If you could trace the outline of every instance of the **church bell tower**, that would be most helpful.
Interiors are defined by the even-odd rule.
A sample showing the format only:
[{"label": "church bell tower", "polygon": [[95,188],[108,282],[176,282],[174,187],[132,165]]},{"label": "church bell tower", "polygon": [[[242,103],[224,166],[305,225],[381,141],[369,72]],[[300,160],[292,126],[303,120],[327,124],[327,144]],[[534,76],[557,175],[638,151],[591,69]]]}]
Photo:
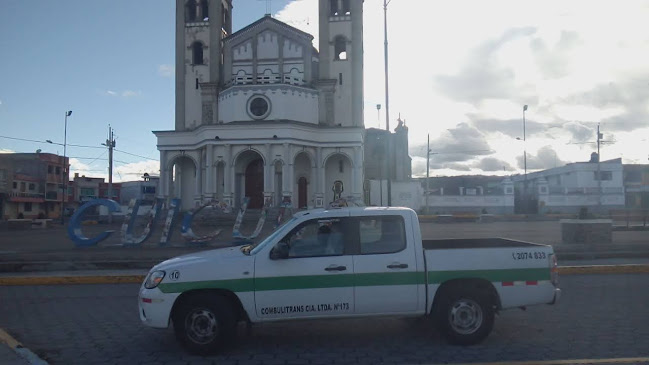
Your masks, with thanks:
[{"label": "church bell tower", "polygon": [[232,30],[232,0],[176,0],[175,85],[175,130],[179,131],[194,129],[203,124],[216,124],[218,116],[218,93],[222,86],[223,70],[222,39],[231,34]]},{"label": "church bell tower", "polygon": [[352,127],[363,127],[363,0],[319,0],[319,68],[320,80],[318,84],[321,92],[320,113],[320,120],[322,124]]}]

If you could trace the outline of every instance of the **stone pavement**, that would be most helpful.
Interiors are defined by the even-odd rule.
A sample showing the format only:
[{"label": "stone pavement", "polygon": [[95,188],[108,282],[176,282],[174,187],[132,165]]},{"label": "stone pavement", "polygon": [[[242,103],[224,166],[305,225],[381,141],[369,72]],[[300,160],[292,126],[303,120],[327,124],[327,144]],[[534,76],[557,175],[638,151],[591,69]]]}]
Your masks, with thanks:
[{"label": "stone pavement", "polygon": [[[555,364],[570,365],[569,359],[612,359],[611,363],[630,363],[616,360],[623,358],[643,358],[636,363],[649,362],[649,313],[645,305],[649,301],[648,274],[629,274],[625,275],[583,275],[562,277],[561,284],[564,294],[559,304],[528,307],[526,311],[515,309],[504,311],[497,317],[493,333],[481,344],[469,347],[449,346],[423,317],[410,319],[384,318],[269,323],[253,327],[252,336],[246,336],[242,327],[238,345],[219,355],[204,357],[187,355],[179,346],[171,329],[163,330],[149,328],[141,324],[136,309],[138,284],[108,285],[18,286],[0,288],[8,300],[0,301],[0,327],[7,329],[26,346],[51,364],[229,364],[236,365],[313,364],[426,364],[528,361],[527,365],[552,360],[564,360]],[[599,361],[581,361],[576,364],[603,363]]]}]

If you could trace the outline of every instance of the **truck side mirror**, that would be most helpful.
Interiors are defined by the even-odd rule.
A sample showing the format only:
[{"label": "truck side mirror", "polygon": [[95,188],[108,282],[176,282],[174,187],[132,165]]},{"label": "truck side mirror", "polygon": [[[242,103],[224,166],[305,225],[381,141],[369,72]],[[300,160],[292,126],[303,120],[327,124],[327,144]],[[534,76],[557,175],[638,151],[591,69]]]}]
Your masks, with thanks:
[{"label": "truck side mirror", "polygon": [[284,259],[288,258],[289,252],[289,245],[284,241],[279,241],[273,248],[270,253],[270,258],[274,260],[280,259]]}]

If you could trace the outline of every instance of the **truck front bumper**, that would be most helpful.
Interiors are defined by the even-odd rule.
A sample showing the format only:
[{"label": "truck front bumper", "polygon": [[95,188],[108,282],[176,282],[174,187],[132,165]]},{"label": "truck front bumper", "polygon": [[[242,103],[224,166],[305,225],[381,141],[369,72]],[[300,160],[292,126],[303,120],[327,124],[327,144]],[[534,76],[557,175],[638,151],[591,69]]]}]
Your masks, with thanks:
[{"label": "truck front bumper", "polygon": [[163,294],[158,288],[152,289],[146,289],[142,287],[139,292],[138,299],[138,305],[139,315],[142,323],[148,326],[156,328],[167,328],[169,324],[171,310],[178,294]]}]

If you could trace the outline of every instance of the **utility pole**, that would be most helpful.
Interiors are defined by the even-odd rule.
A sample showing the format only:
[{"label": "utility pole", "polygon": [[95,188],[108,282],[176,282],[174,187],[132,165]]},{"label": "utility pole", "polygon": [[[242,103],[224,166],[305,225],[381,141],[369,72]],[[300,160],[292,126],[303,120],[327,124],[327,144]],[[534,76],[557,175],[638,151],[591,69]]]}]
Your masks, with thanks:
[{"label": "utility pole", "polygon": [[597,131],[597,171],[598,193],[598,214],[600,213],[601,209],[602,188],[601,185],[602,178],[601,174],[600,165],[601,158],[600,157],[600,143],[603,136],[600,132],[600,125],[598,122]]},{"label": "utility pole", "polygon": [[[109,131],[108,138],[104,145],[108,147],[109,153],[109,162],[108,185],[108,198],[111,199],[113,198],[112,188],[113,154],[113,150],[116,144],[114,139],[113,130],[109,124]],[[109,223],[112,223],[112,214],[109,210]]]},{"label": "utility pole", "polygon": [[390,149],[391,135],[389,125],[389,112],[388,71],[388,48],[387,25],[387,7],[389,3],[389,0],[384,0],[384,54],[385,76],[385,101],[386,123],[386,131],[388,132],[387,149],[387,157],[386,161],[387,167],[387,206],[391,206],[391,156]]},{"label": "utility pole", "polygon": [[426,158],[427,162],[426,173],[426,189],[425,196],[426,214],[429,214],[428,198],[429,192],[430,194],[429,183],[429,166],[430,146],[430,136],[428,132],[427,141],[427,150],[426,154],[427,154]]}]

